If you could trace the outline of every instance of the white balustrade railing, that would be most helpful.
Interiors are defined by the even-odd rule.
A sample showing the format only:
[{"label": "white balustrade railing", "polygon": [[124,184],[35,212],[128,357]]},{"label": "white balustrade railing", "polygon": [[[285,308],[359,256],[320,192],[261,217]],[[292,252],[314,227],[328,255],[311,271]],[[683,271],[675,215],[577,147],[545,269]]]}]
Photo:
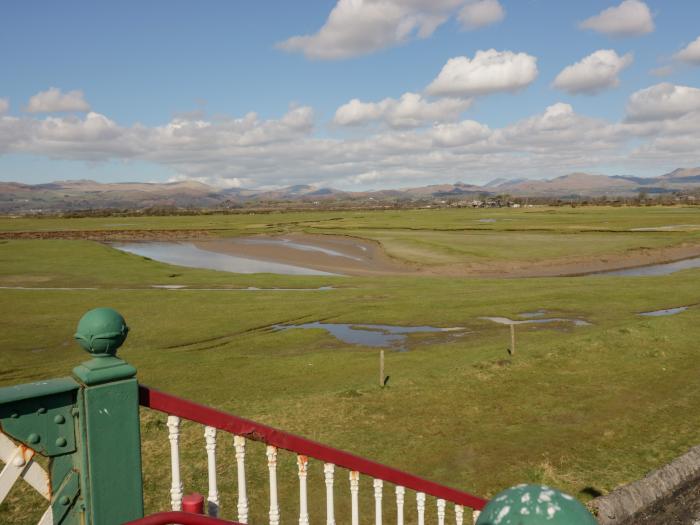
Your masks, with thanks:
[{"label": "white balustrade railing", "polygon": [[180,425],[180,417],[169,415],[167,419],[167,424],[169,435],[171,454],[171,487],[170,491],[171,497],[171,510],[178,511],[182,510],[183,487],[180,474],[179,447]]},{"label": "white balustrade railing", "polygon": [[241,436],[234,436],[234,440],[235,456],[237,461],[238,481],[238,502],[237,506],[238,514],[238,522],[244,524],[248,524],[248,501],[246,487],[245,464],[245,438]]},{"label": "white balustrade railing", "polygon": [[[0,460],[5,464],[0,473],[0,505],[5,500],[11,489],[19,479],[23,479],[50,503],[51,497],[49,475],[34,459],[35,452],[31,449],[22,445],[16,446],[13,441],[0,431]],[[50,505],[39,520],[38,525],[53,525],[52,509]]]},{"label": "white balustrade railing", "polygon": [[280,511],[278,502],[277,483],[276,471],[277,461],[277,448],[273,446],[266,446],[267,453],[269,476],[270,497],[269,516],[269,521],[270,525],[279,525],[280,519]]},{"label": "white balustrade railing", "polygon": [[[435,492],[433,496],[423,491],[415,490],[417,525],[424,525],[428,522],[445,525],[447,518],[447,506],[450,501],[454,506],[454,525],[464,525],[465,513],[463,502],[481,503],[478,498],[407,475],[372,462],[368,471],[378,473],[386,471],[396,480],[403,479],[416,487],[423,486]],[[326,525],[336,525],[334,493],[334,482],[337,465],[331,462],[320,460],[316,463],[310,455],[296,453],[296,469],[299,491],[299,525],[307,525],[322,521],[322,516],[309,516],[309,471],[315,468],[322,469],[325,488],[326,509],[325,516]],[[167,423],[171,454],[171,505],[174,510],[182,510],[183,487],[180,472],[180,417],[168,414]],[[214,517],[221,513],[216,468],[217,430],[214,426],[204,425],[205,444],[208,472],[208,513]],[[246,486],[246,436],[233,434],[233,443],[237,468],[237,481],[238,497],[236,509],[238,522],[247,524],[249,517],[249,504]],[[269,481],[269,505],[268,516],[270,525],[280,525],[281,516],[280,501],[278,491],[278,455],[280,447],[268,444],[265,448]],[[359,498],[361,475],[359,470],[348,469],[349,482],[350,520],[351,525],[360,525],[360,498]],[[383,493],[386,480],[368,474],[372,480],[374,504],[374,525],[383,525],[384,518]],[[406,486],[394,484],[396,525],[404,525],[405,519]],[[426,512],[427,497],[434,498],[436,513]],[[294,448],[276,436],[282,447],[292,453]],[[476,521],[479,512],[468,508],[471,514],[469,522]],[[436,497],[440,493],[450,496],[456,493],[455,499],[458,503],[448,497]],[[3,495],[0,482],[0,502]],[[242,434],[251,435],[244,428]],[[345,454],[337,450],[337,457]],[[254,440],[262,440],[256,434]]]},{"label": "white balustrade railing", "polygon": [[214,517],[218,516],[219,502],[216,474],[216,428],[206,425],[204,435],[205,437],[208,466],[208,488],[209,488],[207,500],[208,514]]}]

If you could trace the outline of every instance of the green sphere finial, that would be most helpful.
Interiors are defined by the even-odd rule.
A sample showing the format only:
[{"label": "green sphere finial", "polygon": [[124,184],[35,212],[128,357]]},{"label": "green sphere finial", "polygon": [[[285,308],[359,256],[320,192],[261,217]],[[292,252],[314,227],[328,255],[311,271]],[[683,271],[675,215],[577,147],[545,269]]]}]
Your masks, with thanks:
[{"label": "green sphere finial", "polygon": [[79,321],[75,338],[83,349],[97,357],[114,356],[118,348],[122,345],[128,334],[128,327],[124,319],[116,310],[109,308],[97,308],[86,312]]},{"label": "green sphere finial", "polygon": [[597,521],[580,502],[571,496],[552,488],[542,485],[527,485],[523,484],[508,489],[495,496],[483,509],[475,525],[597,525]]}]

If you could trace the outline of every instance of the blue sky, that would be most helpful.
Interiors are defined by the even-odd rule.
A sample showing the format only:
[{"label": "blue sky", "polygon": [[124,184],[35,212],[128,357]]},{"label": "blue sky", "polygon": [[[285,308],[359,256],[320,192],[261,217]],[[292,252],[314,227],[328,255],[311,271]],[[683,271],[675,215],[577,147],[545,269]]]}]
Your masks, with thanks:
[{"label": "blue sky", "polygon": [[574,171],[652,175],[700,163],[700,1],[588,0],[407,0],[276,2],[208,1],[170,1],[138,2],[9,2],[0,24],[0,45],[5,52],[0,75],[0,179],[31,183],[80,178],[108,181],[159,181],[192,179],[218,185],[255,187],[307,183],[347,188],[390,187],[457,181],[480,183],[496,177],[553,177]]}]

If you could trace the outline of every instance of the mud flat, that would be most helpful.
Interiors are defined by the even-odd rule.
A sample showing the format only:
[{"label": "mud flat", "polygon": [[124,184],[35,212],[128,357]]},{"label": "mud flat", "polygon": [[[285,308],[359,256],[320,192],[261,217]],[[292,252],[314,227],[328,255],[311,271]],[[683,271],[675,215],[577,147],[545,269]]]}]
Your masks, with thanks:
[{"label": "mud flat", "polygon": [[[341,235],[291,233],[283,235],[258,235],[224,238],[196,237],[181,241],[176,237],[166,237],[154,242],[148,238],[136,239],[126,250],[161,261],[185,266],[218,269],[240,273],[268,272],[285,274],[378,276],[385,275],[422,275],[489,278],[556,277],[572,277],[594,275],[643,276],[664,275],[685,269],[700,267],[700,245],[684,245],[664,248],[631,250],[625,253],[595,256],[528,261],[506,261],[494,259],[487,262],[472,262],[438,265],[422,265],[399,260],[388,256],[379,242]],[[190,253],[176,258],[170,253],[183,248],[168,248],[168,246],[187,246]],[[116,248],[125,249],[125,244],[112,243]]]},{"label": "mud flat", "polygon": [[257,236],[216,239],[196,240],[193,245],[202,250],[250,259],[313,269],[322,272],[345,275],[378,275],[411,274],[419,271],[416,267],[396,261],[387,256],[379,244],[371,241],[351,237],[339,236],[299,234],[288,234],[283,236]]}]

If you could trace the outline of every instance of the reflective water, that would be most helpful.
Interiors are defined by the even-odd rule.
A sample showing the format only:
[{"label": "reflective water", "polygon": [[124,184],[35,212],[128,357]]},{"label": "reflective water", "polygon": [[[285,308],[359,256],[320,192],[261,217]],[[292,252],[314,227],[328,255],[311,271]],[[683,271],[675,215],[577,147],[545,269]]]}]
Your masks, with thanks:
[{"label": "reflective water", "polygon": [[247,274],[252,273],[270,273],[292,275],[338,275],[331,273],[303,267],[279,263],[263,261],[203,250],[190,243],[156,242],[145,242],[143,243],[119,243],[111,244],[114,248],[162,262],[181,266],[208,269]]},{"label": "reflective water", "polygon": [[637,315],[646,316],[651,316],[651,317],[672,315],[686,311],[688,308],[688,306],[682,306],[684,307],[679,307],[654,311],[647,312],[643,312]]},{"label": "reflective water", "polygon": [[415,326],[405,327],[389,325],[357,324],[312,322],[298,325],[273,325],[275,331],[295,329],[323,329],[338,339],[346,343],[377,347],[384,347],[397,346],[406,341],[406,334],[416,333],[448,332],[461,330],[461,328],[441,328],[429,326]]},{"label": "reflective water", "polygon": [[[289,239],[281,238],[280,239],[272,238],[268,239],[243,239],[236,241],[241,244],[250,244],[267,245],[280,246],[305,251],[319,252],[327,255],[346,258],[358,261],[362,261],[361,258],[342,253],[338,251],[318,246],[296,242]],[[366,251],[366,247],[362,247],[364,252]]]},{"label": "reflective water", "polygon": [[581,319],[561,318],[532,319],[522,320],[514,320],[503,317],[479,317],[479,319],[488,320],[501,324],[508,325],[533,324],[541,324],[559,322],[569,322],[577,326],[587,326],[591,324],[587,321]]},{"label": "reflective water", "polygon": [[599,272],[593,275],[612,276],[654,276],[667,275],[682,270],[700,267],[700,257],[698,257],[674,262],[619,270]]},{"label": "reflective water", "polygon": [[546,314],[546,310],[540,310],[536,311],[530,312],[525,312],[518,314],[518,316],[526,319],[535,318],[541,317]]}]

